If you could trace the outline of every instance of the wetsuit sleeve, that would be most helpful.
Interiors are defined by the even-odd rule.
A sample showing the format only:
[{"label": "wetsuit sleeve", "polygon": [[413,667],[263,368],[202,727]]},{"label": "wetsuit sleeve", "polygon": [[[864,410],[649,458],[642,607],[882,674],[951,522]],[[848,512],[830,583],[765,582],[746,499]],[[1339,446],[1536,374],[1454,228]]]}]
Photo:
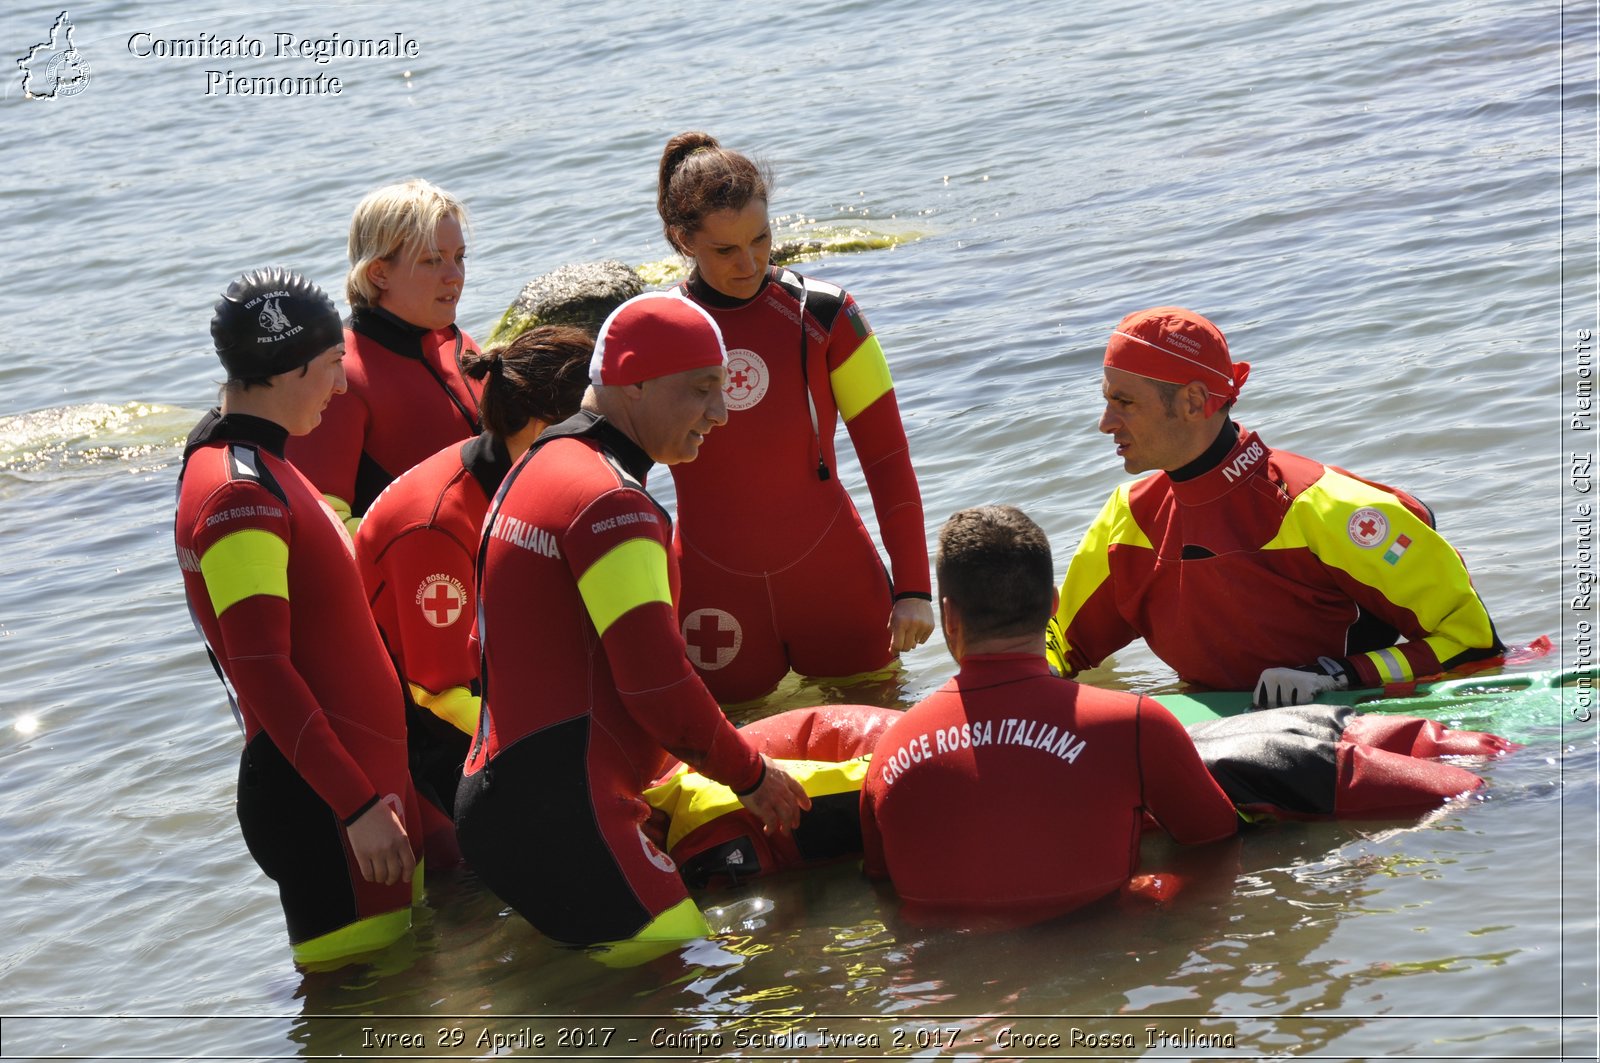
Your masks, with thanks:
[{"label": "wetsuit sleeve", "polygon": [[1331,469],[1297,497],[1279,535],[1265,547],[1307,547],[1327,569],[1332,579],[1358,606],[1396,629],[1407,640],[1394,646],[1348,657],[1359,686],[1368,687],[1423,678],[1467,662],[1493,656],[1504,650],[1489,615],[1474,587],[1463,560],[1446,540],[1395,495]]},{"label": "wetsuit sleeve", "polygon": [[883,544],[889,556],[896,594],[932,595],[922,501],[890,373],[880,342],[852,297],[846,293],[843,306],[834,323],[828,350],[829,383],[838,409],[845,422],[871,494]]},{"label": "wetsuit sleeve", "polygon": [[278,497],[254,482],[232,481],[216,492],[195,522],[194,541],[202,579],[219,626],[221,645],[214,647],[239,697],[285,757],[341,820],[347,820],[377,798],[377,790],[334,733],[322,708],[292,661],[288,565],[293,543],[288,512]]},{"label": "wetsuit sleeve", "polygon": [[477,731],[479,698],[470,691],[479,671],[471,634],[477,611],[473,560],[469,547],[435,526],[410,529],[387,546],[376,567],[394,606],[396,631],[384,633],[398,644],[389,648],[404,665],[404,679],[414,701],[467,734]]},{"label": "wetsuit sleeve", "polygon": [[1206,768],[1187,731],[1167,709],[1152,700],[1140,696],[1136,720],[1141,804],[1173,839],[1182,844],[1201,844],[1227,837],[1237,830],[1238,818],[1234,806]]},{"label": "wetsuit sleeve", "polygon": [[604,649],[621,701],[637,723],[670,753],[707,776],[739,792],[755,784],[763,770],[758,751],[738,733],[690,665],[676,618],[668,556],[670,532],[666,521],[652,501],[640,491],[622,488],[604,493],[581,512],[566,532],[563,552],[577,582],[579,593]]},{"label": "wetsuit sleeve", "polygon": [[332,397],[317,427],[304,436],[291,436],[286,444],[285,455],[325,497],[352,536],[360,519],[351,515],[356,492],[357,473],[371,415],[363,399],[352,390]]},{"label": "wetsuit sleeve", "polygon": [[1116,490],[1085,533],[1070,562],[1061,588],[1058,612],[1049,625],[1047,636],[1047,656],[1053,669],[1066,677],[1099,664],[1110,654],[1140,637],[1119,610],[1110,568],[1113,548],[1151,549],[1151,544],[1134,520],[1128,504],[1130,484]]}]

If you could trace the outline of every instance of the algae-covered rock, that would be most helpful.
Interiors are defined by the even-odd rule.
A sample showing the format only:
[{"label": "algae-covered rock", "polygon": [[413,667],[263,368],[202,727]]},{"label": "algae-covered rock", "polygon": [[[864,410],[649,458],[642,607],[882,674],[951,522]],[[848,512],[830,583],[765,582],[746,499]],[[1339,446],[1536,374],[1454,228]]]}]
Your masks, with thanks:
[{"label": "algae-covered rock", "polygon": [[[658,288],[681,280],[688,271],[684,259],[675,256],[631,268],[617,259],[564,266],[530,280],[493,328],[486,342],[490,346],[507,343],[527,329],[542,324],[569,324],[596,332],[608,314],[622,302],[648,288]],[[843,253],[882,249],[918,239],[923,234],[881,232],[856,227],[842,228],[819,228],[775,240],[770,261],[778,266],[813,259],[829,253]]]},{"label": "algae-covered rock", "polygon": [[[922,234],[881,232],[857,227],[843,228],[819,228],[800,235],[776,239],[772,246],[770,260],[773,265],[785,265],[797,262],[813,260],[829,253],[846,253],[883,249],[920,239]],[[674,257],[644,264],[635,269],[647,286],[658,287],[679,281],[687,274],[687,264],[681,257]]]},{"label": "algae-covered rock", "polygon": [[612,310],[621,303],[644,290],[644,283],[638,274],[624,263],[614,259],[563,266],[530,280],[504,313],[489,335],[487,345],[494,346],[509,342],[528,328],[546,324],[572,325],[595,333]]},{"label": "algae-covered rock", "polygon": [[775,241],[771,254],[771,262],[781,265],[814,259],[826,253],[845,253],[884,249],[921,238],[920,234],[877,232],[856,227],[842,229],[822,229],[810,234]]}]

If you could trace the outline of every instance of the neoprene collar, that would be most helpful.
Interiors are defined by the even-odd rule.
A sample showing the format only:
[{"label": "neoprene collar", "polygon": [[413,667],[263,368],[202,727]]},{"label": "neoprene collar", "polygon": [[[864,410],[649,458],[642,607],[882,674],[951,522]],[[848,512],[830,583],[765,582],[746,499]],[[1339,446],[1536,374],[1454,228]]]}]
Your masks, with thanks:
[{"label": "neoprene collar", "polygon": [[730,296],[715,289],[705,282],[697,270],[691,274],[686,283],[687,290],[695,301],[712,308],[728,310],[737,309],[747,305],[757,299],[774,277],[774,267],[769,265],[761,284],[756,293],[748,299],[741,299]]},{"label": "neoprene collar", "polygon": [[486,431],[467,440],[461,447],[459,453],[463,468],[472,475],[482,488],[486,498],[493,499],[512,464],[509,452],[502,440]]},{"label": "neoprene collar", "polygon": [[532,447],[536,449],[557,438],[578,437],[592,439],[621,466],[624,471],[642,485],[654,462],[641,447],[601,415],[589,410],[581,410],[569,419],[545,430]]},{"label": "neoprene collar", "polygon": [[353,309],[347,325],[354,332],[372,339],[398,355],[417,360],[423,360],[422,338],[431,331],[412,324],[379,307],[359,307]]},{"label": "neoprene collar", "polygon": [[1176,470],[1168,471],[1167,476],[1174,482],[1181,482],[1197,478],[1218,467],[1238,442],[1240,431],[1237,425],[1226,417],[1216,438],[1199,457]]},{"label": "neoprene collar", "polygon": [[257,445],[277,457],[283,458],[288,432],[284,427],[270,420],[249,414],[235,413],[223,415],[219,408],[212,408],[202,418],[191,432],[186,442],[183,454],[185,461],[192,452],[200,447],[220,441],[239,442]]},{"label": "neoprene collar", "polygon": [[464,333],[453,323],[439,330],[430,330],[414,325],[379,307],[359,307],[353,309],[348,322],[351,331],[372,340],[396,355],[419,362],[440,387],[474,434],[483,431],[476,412],[468,406],[424,356],[423,338],[436,332],[448,332],[455,340],[453,356],[458,374],[464,375],[461,368],[461,355]]}]

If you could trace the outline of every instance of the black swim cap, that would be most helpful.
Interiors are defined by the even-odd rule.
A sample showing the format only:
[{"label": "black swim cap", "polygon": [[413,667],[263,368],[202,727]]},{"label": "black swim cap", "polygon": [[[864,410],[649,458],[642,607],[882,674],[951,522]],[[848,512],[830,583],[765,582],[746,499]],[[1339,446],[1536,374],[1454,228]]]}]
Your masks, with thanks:
[{"label": "black swim cap", "polygon": [[335,305],[320,287],[297,273],[277,266],[246,273],[233,282],[215,306],[210,328],[216,351],[231,381],[272,376],[303,367],[323,351],[342,342],[343,328]]}]

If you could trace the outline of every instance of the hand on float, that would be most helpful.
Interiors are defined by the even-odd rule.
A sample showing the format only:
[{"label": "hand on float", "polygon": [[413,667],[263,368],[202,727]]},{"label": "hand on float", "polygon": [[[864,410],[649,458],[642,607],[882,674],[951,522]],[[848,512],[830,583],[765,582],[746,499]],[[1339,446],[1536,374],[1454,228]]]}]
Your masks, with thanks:
[{"label": "hand on float", "polygon": [[799,825],[801,814],[811,808],[811,800],[800,784],[763,753],[761,757],[764,773],[755,789],[746,794],[737,795],[742,804],[762,821],[764,830],[768,833],[791,831]]},{"label": "hand on float", "polygon": [[347,828],[347,834],[361,873],[365,880],[385,885],[411,881],[415,864],[415,858],[403,824],[394,806],[386,799],[372,806]]},{"label": "hand on float", "polygon": [[896,653],[911,649],[927,641],[935,627],[931,602],[918,598],[903,598],[894,602],[889,625],[891,650]]},{"label": "hand on float", "polygon": [[1311,703],[1318,695],[1329,691],[1349,689],[1350,683],[1350,670],[1345,662],[1327,657],[1319,657],[1316,663],[1304,666],[1269,668],[1262,673],[1255,688],[1252,707],[1258,709]]}]

